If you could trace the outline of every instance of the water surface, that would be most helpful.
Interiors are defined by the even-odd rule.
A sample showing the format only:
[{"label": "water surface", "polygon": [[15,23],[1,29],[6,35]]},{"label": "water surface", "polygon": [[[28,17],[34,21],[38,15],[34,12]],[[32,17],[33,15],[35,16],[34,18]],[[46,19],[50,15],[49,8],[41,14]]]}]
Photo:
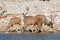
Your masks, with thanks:
[{"label": "water surface", "polygon": [[8,34],[0,33],[0,40],[60,40],[60,33],[46,33],[34,34]]}]

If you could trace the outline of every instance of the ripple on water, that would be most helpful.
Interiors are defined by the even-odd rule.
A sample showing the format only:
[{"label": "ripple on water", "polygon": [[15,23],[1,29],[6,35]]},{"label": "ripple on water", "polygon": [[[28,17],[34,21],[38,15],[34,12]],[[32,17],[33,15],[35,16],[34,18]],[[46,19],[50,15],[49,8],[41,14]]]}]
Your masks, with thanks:
[{"label": "ripple on water", "polygon": [[22,35],[16,34],[8,34],[0,33],[0,40],[60,40],[60,33],[48,33],[36,34],[20,34]]}]

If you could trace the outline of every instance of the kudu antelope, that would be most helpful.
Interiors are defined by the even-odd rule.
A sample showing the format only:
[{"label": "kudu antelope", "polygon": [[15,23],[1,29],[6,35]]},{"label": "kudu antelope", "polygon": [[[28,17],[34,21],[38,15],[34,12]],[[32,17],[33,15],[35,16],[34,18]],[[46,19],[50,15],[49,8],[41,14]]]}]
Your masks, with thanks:
[{"label": "kudu antelope", "polygon": [[[53,25],[53,23],[47,19],[45,15],[40,15],[42,14],[34,16],[42,20],[40,22],[38,25],[39,27],[43,24],[49,26]],[[42,22],[42,23],[41,24],[41,22]]]},{"label": "kudu antelope", "polygon": [[24,18],[24,20],[23,20],[25,25],[27,26],[32,25],[34,25],[36,23],[37,25],[37,20],[38,22],[37,18],[36,18],[33,16],[27,16],[25,15],[29,12],[30,6],[27,5],[26,7],[26,11],[28,12],[24,13],[26,14],[22,13]]},{"label": "kudu antelope", "polygon": [[22,25],[21,24],[21,18],[15,16],[19,16],[20,14],[19,15],[17,14],[18,15],[10,14],[5,15],[7,16],[11,16],[12,15],[12,19],[11,17],[8,27],[10,27],[16,24]]},{"label": "kudu antelope", "polygon": [[37,17],[31,16],[25,16],[27,15],[23,13],[24,19],[23,21],[26,26],[33,25],[33,27],[36,23],[37,25],[39,21]]},{"label": "kudu antelope", "polygon": [[22,25],[19,23],[21,23],[21,19],[17,17],[14,17],[13,19],[12,17],[9,23],[9,26],[12,26],[16,24]]}]

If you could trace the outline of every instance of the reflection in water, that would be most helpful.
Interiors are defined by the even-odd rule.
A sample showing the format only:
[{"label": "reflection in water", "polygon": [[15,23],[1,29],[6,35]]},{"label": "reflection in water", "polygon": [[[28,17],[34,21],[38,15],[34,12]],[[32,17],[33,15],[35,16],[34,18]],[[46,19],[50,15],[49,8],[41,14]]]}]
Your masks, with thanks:
[{"label": "reflection in water", "polygon": [[60,40],[60,33],[46,33],[34,34],[8,34],[0,33],[0,40]]}]

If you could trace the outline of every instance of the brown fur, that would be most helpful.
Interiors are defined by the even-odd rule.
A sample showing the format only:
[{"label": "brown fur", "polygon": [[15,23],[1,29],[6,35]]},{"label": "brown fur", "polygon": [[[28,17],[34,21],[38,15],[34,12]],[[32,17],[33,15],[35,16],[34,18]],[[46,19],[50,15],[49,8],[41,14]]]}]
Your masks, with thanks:
[{"label": "brown fur", "polygon": [[42,20],[38,21],[40,22],[39,25],[40,26],[41,26],[43,22],[44,25],[48,25],[50,21],[48,21],[45,15],[38,15],[34,16]]},{"label": "brown fur", "polygon": [[35,17],[39,18],[40,20],[41,18],[41,22],[42,20],[45,24],[46,20],[46,16],[44,15],[36,15]]},{"label": "brown fur", "polygon": [[25,17],[24,18],[24,23],[27,25],[33,25],[38,22],[37,18],[36,18],[32,16],[27,16]]},{"label": "brown fur", "polygon": [[41,19],[37,18],[39,17],[29,16],[24,16],[28,13],[24,14],[23,12],[24,19],[24,21],[23,19],[25,26],[26,24],[26,27],[31,25],[35,26],[33,25],[40,25],[38,23],[40,22],[41,24]]},{"label": "brown fur", "polygon": [[16,17],[13,18],[12,17],[9,24],[12,26],[15,24],[20,24],[21,23],[21,19]]},{"label": "brown fur", "polygon": [[36,30],[38,30],[42,28],[42,22],[43,24],[42,18],[40,18],[32,16],[25,16],[24,19],[24,24],[26,25],[25,29],[27,26],[33,25],[33,28],[36,24],[38,27],[38,29]]},{"label": "brown fur", "polygon": [[39,29],[43,28],[42,27],[42,26],[44,19],[44,15],[37,15],[34,17],[38,18],[39,22],[38,20],[38,24],[37,24]]}]

